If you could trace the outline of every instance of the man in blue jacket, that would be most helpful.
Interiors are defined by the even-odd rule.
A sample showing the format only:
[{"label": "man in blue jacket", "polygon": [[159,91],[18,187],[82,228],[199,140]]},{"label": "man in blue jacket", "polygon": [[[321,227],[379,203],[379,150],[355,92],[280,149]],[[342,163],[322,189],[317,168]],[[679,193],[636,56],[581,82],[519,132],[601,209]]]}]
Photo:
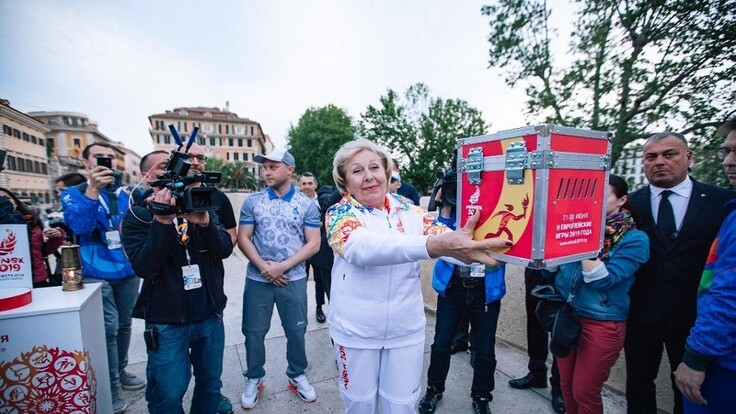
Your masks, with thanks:
[{"label": "man in blue jacket", "polygon": [[[712,245],[698,290],[697,317],[686,343],[683,361],[674,373],[676,384],[683,396],[684,413],[736,413],[736,351],[736,211],[736,200],[732,200],[725,205],[730,212]],[[717,153],[732,185],[736,185],[736,116],[721,127],[727,140]]]},{"label": "man in blue jacket", "polygon": [[129,193],[124,186],[114,187],[115,178],[112,169],[98,164],[99,160],[105,160],[113,167],[116,155],[113,145],[103,142],[96,142],[85,147],[82,153],[82,162],[87,172],[88,182],[67,189],[61,194],[65,222],[79,238],[80,252],[85,280],[89,283],[101,283],[110,381],[113,403],[113,413],[121,413],[128,407],[122,397],[121,388],[135,390],[145,387],[146,381],[126,371],[131,333],[131,316],[138,293],[139,282],[122,248],[120,232],[123,219],[128,209]]},{"label": "man in blue jacket", "polygon": [[[442,398],[449,369],[451,356],[451,347],[457,330],[464,317],[468,315],[471,329],[470,340],[475,355],[473,381],[471,387],[471,395],[474,413],[481,414],[490,413],[489,405],[495,385],[494,374],[496,366],[495,351],[495,338],[500,308],[500,299],[505,295],[504,265],[488,268],[483,265],[465,266],[456,266],[439,259],[435,265],[432,282],[433,287],[439,294],[437,306],[435,334],[434,342],[431,348],[430,365],[428,370],[427,389],[419,404],[418,410],[420,414],[431,414],[435,412],[438,404]],[[438,220],[449,227],[455,229],[456,206],[443,205]]]}]

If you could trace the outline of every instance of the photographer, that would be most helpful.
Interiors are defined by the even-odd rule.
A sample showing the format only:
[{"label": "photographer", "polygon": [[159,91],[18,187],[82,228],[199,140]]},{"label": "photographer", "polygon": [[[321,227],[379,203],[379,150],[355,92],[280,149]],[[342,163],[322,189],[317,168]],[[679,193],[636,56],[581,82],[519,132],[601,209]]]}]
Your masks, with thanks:
[{"label": "photographer", "polygon": [[88,182],[64,190],[61,197],[65,222],[79,238],[80,254],[86,282],[102,283],[102,295],[108,358],[114,413],[121,413],[128,407],[122,397],[121,388],[135,390],[143,388],[147,382],[123,370],[127,367],[131,330],[131,315],[138,293],[139,282],[120,244],[120,227],[126,212],[130,195],[126,188],[119,186],[119,176],[111,168],[116,155],[113,146],[104,142],[96,142],[85,147],[82,153],[82,161],[88,176]]},{"label": "photographer", "polygon": [[[490,267],[482,265],[465,266],[453,265],[439,258],[433,271],[432,286],[439,293],[437,305],[435,335],[431,350],[430,363],[427,376],[427,390],[419,403],[418,410],[419,414],[430,414],[436,411],[438,403],[442,399],[450,364],[452,344],[459,326],[465,317],[469,320],[471,329],[470,335],[474,351],[473,378],[470,393],[474,412],[479,414],[490,413],[489,405],[495,385],[494,372],[496,367],[495,348],[495,338],[500,308],[500,299],[505,295],[505,265]],[[450,167],[444,174],[440,173],[432,195],[430,210],[439,204],[440,210],[438,221],[454,229],[457,215],[456,198],[457,185],[456,170],[457,157],[454,153]]]},{"label": "photographer", "polygon": [[[150,413],[164,413],[183,412],[182,399],[188,387],[192,370],[196,378],[190,413],[214,413],[219,411],[224,342],[224,330],[222,315],[227,299],[224,293],[224,268],[221,261],[232,253],[233,246],[231,237],[221,223],[215,211],[181,212],[170,188],[152,186],[152,194],[136,205],[127,213],[123,226],[123,245],[137,274],[144,280],[142,290],[134,311],[134,317],[145,319],[146,327],[144,334],[148,354],[146,399]],[[141,159],[141,169],[149,183],[156,181],[167,168],[168,153],[155,151]],[[188,158],[193,165],[201,160],[194,155]],[[199,173],[199,168],[190,168],[190,174]],[[199,183],[188,184],[187,189],[198,187]]]}]

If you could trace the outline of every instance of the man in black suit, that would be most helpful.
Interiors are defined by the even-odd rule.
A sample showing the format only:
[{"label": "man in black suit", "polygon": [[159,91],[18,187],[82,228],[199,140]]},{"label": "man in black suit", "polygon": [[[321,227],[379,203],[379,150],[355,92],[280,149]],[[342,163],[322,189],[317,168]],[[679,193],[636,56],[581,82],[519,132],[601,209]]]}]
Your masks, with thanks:
[{"label": "man in black suit", "polygon": [[[727,214],[723,204],[736,196],[734,192],[698,182],[687,176],[692,156],[684,136],[678,133],[666,132],[654,135],[647,140],[643,149],[644,172],[650,184],[630,195],[629,199],[638,218],[638,227],[650,237],[651,259],[637,271],[635,282],[630,292],[631,302],[625,345],[627,376],[626,394],[629,413],[657,413],[655,383],[664,347],[667,353],[672,374],[682,360],[685,342],[696,316],[696,294],[709,248]],[[683,413],[682,396],[673,381],[675,414]]]}]

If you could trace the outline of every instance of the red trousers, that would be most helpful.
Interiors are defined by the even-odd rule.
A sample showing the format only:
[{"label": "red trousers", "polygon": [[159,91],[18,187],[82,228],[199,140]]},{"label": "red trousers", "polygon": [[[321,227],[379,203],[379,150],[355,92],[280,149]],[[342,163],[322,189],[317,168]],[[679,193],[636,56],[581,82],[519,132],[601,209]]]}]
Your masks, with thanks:
[{"label": "red trousers", "polygon": [[626,329],[626,321],[600,321],[581,317],[582,331],[578,348],[574,350],[565,358],[557,358],[560,375],[561,388],[567,414],[603,414],[603,407],[601,393],[604,382],[608,379],[612,367],[618,358],[624,344]]}]

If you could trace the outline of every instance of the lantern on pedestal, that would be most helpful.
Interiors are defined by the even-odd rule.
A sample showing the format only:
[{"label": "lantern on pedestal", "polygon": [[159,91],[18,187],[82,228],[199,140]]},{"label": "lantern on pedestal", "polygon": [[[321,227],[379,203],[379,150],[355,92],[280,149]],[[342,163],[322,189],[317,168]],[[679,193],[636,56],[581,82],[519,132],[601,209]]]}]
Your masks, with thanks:
[{"label": "lantern on pedestal", "polygon": [[84,288],[83,281],[83,277],[80,254],[79,253],[79,245],[73,244],[68,244],[61,247],[62,286],[62,291],[76,291]]}]

